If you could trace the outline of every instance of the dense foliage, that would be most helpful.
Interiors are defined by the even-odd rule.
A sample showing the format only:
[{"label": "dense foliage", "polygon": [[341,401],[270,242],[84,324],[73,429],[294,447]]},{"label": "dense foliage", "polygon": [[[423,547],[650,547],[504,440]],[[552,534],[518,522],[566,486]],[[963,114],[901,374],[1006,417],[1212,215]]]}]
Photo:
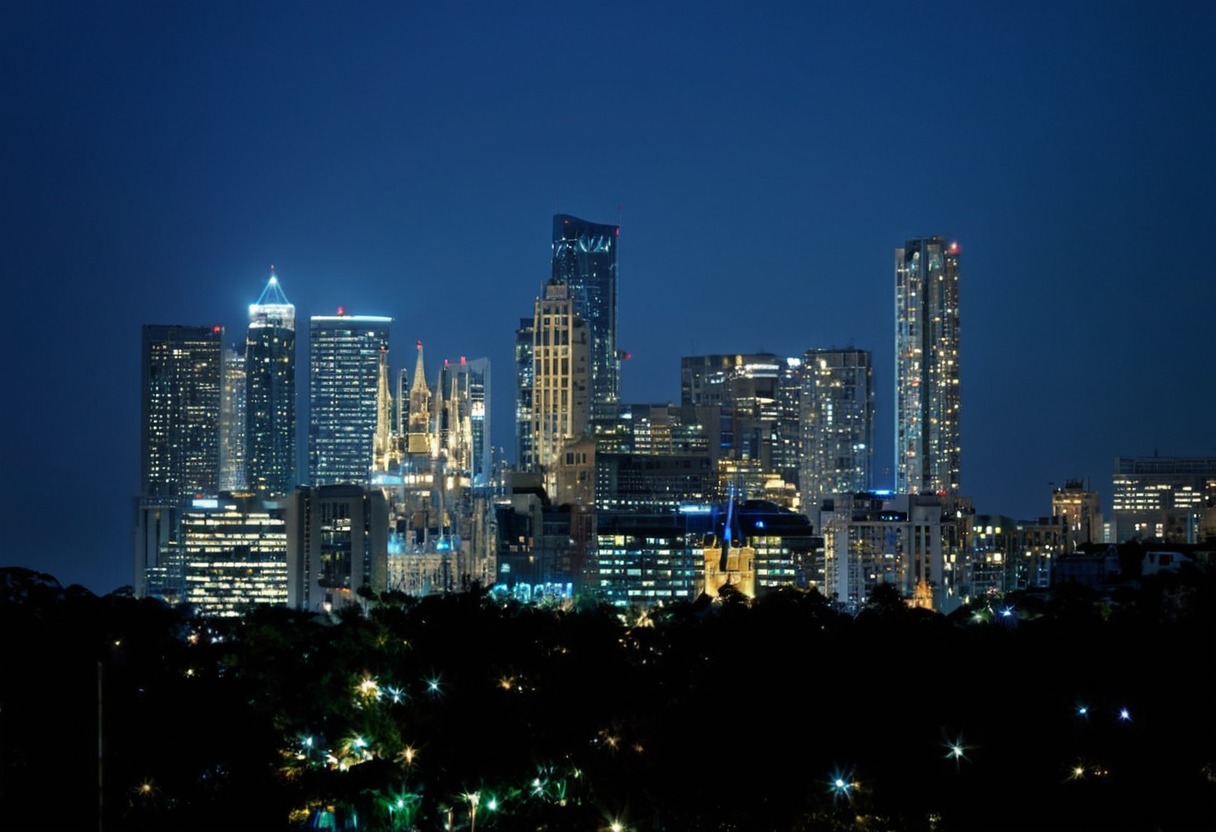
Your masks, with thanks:
[{"label": "dense foliage", "polygon": [[1209,574],[1157,578],[1110,600],[1073,587],[1043,597],[1010,597],[943,616],[911,608],[881,591],[858,617],[837,614],[816,592],[782,591],[751,604],[739,597],[630,614],[590,602],[563,609],[501,603],[481,590],[419,600],[402,596],[374,599],[367,614],[316,616],[280,609],[257,609],[239,621],[204,621],[156,602],[118,594],[100,597],[24,569],[0,570],[0,826],[7,829],[347,829],[593,830],[756,830],[1205,829],[1216,819],[1216,711],[1208,702],[1216,643],[1216,588]]}]

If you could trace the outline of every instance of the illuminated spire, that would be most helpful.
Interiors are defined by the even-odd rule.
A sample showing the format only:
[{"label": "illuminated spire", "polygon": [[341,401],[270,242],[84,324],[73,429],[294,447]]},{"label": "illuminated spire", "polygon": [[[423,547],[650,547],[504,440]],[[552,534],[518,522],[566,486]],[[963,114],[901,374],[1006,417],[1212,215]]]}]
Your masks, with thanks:
[{"label": "illuminated spire", "polygon": [[414,380],[411,388],[411,392],[420,391],[424,393],[429,397],[430,392],[425,381],[423,350],[422,342],[418,339],[417,344],[417,354],[416,365],[414,373]]},{"label": "illuminated spire", "polygon": [[388,379],[389,368],[387,350],[382,348],[380,352],[378,385],[377,392],[377,423],[374,437],[373,470],[388,471],[391,465],[392,447],[391,423],[392,401]]},{"label": "illuminated spire", "polygon": [[271,264],[269,279],[257,301],[249,306],[249,318],[252,325],[273,325],[282,326],[294,330],[295,308],[286,297],[275,272],[275,266]]},{"label": "illuminated spire", "polygon": [[407,450],[412,454],[424,454],[430,451],[429,433],[428,429],[430,405],[430,392],[425,381],[422,343],[419,339],[417,343],[417,359],[409,399],[409,408]]}]

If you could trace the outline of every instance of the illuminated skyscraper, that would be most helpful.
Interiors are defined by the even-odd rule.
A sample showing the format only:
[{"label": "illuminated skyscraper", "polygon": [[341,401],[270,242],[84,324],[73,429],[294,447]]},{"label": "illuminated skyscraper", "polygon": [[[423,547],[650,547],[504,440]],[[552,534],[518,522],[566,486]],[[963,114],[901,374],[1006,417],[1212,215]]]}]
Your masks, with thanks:
[{"label": "illuminated skyscraper", "polygon": [[249,307],[249,325],[246,342],[246,484],[261,495],[272,497],[289,493],[295,485],[296,459],[295,307],[285,297],[272,266],[269,280],[258,301]]},{"label": "illuminated skyscraper", "polygon": [[577,312],[578,304],[571,287],[552,281],[546,288],[545,297],[537,299],[535,307],[532,356],[533,372],[531,426],[536,468],[544,472],[546,493],[556,494],[556,468],[559,454],[566,443],[586,432],[589,418],[589,329]]},{"label": "illuminated skyscraper", "polygon": [[589,402],[593,413],[619,401],[619,360],[617,342],[617,245],[620,226],[592,223],[569,215],[559,214],[553,217],[552,260],[552,281],[570,287],[577,313],[589,329]]},{"label": "illuminated skyscraper", "polygon": [[220,491],[236,491],[245,489],[246,419],[245,397],[246,393],[245,357],[243,351],[233,348],[225,348],[223,352],[223,373],[220,462]]},{"label": "illuminated skyscraper", "polygon": [[219,485],[220,471],[223,329],[219,326],[144,325],[142,333],[141,368],[141,491],[136,503],[134,586],[137,597],[151,596],[176,601],[182,598],[184,576],[181,540],[181,512],[197,494],[214,495]]},{"label": "illuminated skyscraper", "polygon": [[389,348],[390,317],[348,315],[340,308],[335,316],[311,316],[309,349],[310,365],[308,450],[309,484],[315,486],[349,483],[367,484],[373,460],[373,447],[378,415],[377,406],[381,356]]},{"label": "illuminated skyscraper", "polygon": [[197,499],[182,515],[185,599],[200,615],[234,617],[257,605],[286,605],[288,593],[287,570],[287,535],[284,509],[266,505],[254,497],[226,495],[220,498]]},{"label": "illuminated skyscraper", "polygon": [[871,489],[874,399],[872,358],[869,351],[853,349],[811,349],[804,354],[802,380],[801,410],[802,450],[799,480],[804,510],[814,518],[822,499],[836,493],[856,493]]},{"label": "illuminated skyscraper", "polygon": [[913,239],[895,251],[896,305],[896,424],[895,492],[900,493],[959,494],[961,469],[959,331],[959,245],[937,237]]},{"label": "illuminated skyscraper", "polygon": [[141,495],[146,496],[174,497],[216,493],[219,485],[220,461],[223,329],[219,326],[144,325],[142,340],[141,385],[142,411],[141,434]]},{"label": "illuminated skyscraper", "polygon": [[523,471],[535,470],[536,460],[532,429],[533,357],[534,320],[530,317],[520,319],[520,325],[516,332],[514,355],[516,367],[516,403],[515,412],[516,434],[516,458],[519,469]]},{"label": "illuminated skyscraper", "polygon": [[800,441],[799,407],[802,360],[798,358],[781,358],[771,353],[686,356],[681,358],[681,404],[721,407],[721,435],[714,440],[720,443],[721,459],[731,463],[719,466],[719,473],[733,482],[747,498],[764,498],[765,485],[778,478],[792,489],[798,478]]}]

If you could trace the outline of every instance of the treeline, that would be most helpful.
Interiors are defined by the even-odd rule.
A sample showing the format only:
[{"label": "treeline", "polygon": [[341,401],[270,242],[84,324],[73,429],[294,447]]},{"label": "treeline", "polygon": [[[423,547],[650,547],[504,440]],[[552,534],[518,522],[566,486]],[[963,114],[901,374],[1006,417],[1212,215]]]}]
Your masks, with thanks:
[{"label": "treeline", "polygon": [[278,608],[253,609],[241,620],[201,620],[180,609],[118,593],[101,597],[27,570],[0,569],[0,827],[7,829],[375,829],[600,830],[834,830],[1209,829],[1216,815],[1216,711],[1208,702],[1216,647],[1216,583],[1208,573],[1158,577],[1109,599],[1079,588],[988,600],[946,616],[906,607],[894,593],[879,591],[858,616],[839,614],[818,593],[788,590],[752,602],[736,597],[627,613],[586,599],[564,609],[501,603],[483,590],[419,599],[396,595],[371,599],[368,611],[321,617]]}]

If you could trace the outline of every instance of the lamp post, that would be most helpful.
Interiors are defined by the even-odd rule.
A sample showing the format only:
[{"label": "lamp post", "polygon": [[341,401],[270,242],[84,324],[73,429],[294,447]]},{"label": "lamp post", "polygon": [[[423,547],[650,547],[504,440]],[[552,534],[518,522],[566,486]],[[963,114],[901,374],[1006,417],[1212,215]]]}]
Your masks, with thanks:
[{"label": "lamp post", "polygon": [[465,797],[468,801],[470,806],[470,832],[475,832],[476,814],[480,799],[480,795],[477,791],[465,794]]}]

